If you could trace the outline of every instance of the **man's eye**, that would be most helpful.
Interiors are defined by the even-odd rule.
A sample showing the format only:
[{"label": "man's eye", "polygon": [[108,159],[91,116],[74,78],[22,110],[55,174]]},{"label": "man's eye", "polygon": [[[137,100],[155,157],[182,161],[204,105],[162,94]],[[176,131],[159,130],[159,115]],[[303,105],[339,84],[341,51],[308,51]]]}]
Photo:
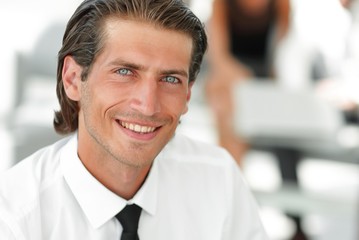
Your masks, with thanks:
[{"label": "man's eye", "polygon": [[167,76],[162,79],[165,83],[166,82],[175,84],[180,82],[179,79],[173,76]]},{"label": "man's eye", "polygon": [[119,69],[117,71],[118,74],[123,75],[131,75],[132,73],[129,69],[123,68]]}]

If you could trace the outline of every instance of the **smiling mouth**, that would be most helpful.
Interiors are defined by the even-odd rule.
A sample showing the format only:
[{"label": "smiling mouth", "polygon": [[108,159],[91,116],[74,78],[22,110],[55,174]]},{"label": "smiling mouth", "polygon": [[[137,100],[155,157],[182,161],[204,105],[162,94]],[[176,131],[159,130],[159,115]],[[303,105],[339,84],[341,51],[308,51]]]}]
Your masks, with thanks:
[{"label": "smiling mouth", "polygon": [[150,133],[154,132],[157,128],[155,127],[147,126],[131,123],[129,123],[121,121],[118,120],[117,122],[123,127],[137,133],[144,134]]}]

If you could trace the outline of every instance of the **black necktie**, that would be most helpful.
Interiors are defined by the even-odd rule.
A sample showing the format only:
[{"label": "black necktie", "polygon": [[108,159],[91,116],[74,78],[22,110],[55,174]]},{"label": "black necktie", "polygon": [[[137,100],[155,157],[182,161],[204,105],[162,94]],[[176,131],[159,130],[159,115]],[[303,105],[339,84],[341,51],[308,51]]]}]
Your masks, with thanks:
[{"label": "black necktie", "polygon": [[126,205],[126,207],[120,212],[116,215],[116,217],[122,225],[123,229],[122,235],[120,240],[139,240],[139,237],[137,232],[139,219],[141,214],[141,207],[140,207],[135,204],[131,204],[133,205]]}]

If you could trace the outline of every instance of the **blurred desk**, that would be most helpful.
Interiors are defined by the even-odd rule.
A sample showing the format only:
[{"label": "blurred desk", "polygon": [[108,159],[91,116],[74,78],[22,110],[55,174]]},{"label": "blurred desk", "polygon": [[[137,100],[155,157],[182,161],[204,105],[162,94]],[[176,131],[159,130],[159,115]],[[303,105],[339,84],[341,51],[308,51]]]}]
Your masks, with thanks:
[{"label": "blurred desk", "polygon": [[264,136],[253,136],[248,140],[251,144],[252,148],[260,150],[269,151],[275,147],[293,149],[295,149],[301,153],[303,157],[307,157],[318,158],[336,161],[359,164],[359,147],[344,147],[339,144],[336,140],[330,141],[319,141],[308,139],[307,140],[301,139],[302,140],[292,139],[279,138]]},{"label": "blurred desk", "polygon": [[281,188],[276,191],[272,191],[268,192],[255,190],[253,191],[261,206],[269,206],[294,215],[299,215],[312,214],[341,216],[343,215],[348,216],[357,215],[358,204],[357,199],[339,195],[332,192],[317,192],[302,190],[304,189],[299,190],[294,186],[287,183],[282,186]]},{"label": "blurred desk", "polygon": [[273,81],[255,81],[253,80],[238,84],[234,89],[234,95],[236,107],[235,116],[235,131],[249,142],[253,148],[264,150],[270,150],[274,148],[289,149],[293,149],[301,153],[301,155],[354,163],[359,163],[359,126],[349,126],[345,125],[341,112],[337,109],[315,96],[313,92],[309,90],[294,91],[282,88]]}]

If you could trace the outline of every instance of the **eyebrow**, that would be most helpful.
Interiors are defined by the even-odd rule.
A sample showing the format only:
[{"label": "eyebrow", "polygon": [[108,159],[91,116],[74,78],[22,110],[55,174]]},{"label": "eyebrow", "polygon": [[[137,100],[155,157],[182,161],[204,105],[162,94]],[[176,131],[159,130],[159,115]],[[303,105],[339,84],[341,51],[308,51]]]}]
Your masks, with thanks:
[{"label": "eyebrow", "polygon": [[178,70],[174,69],[172,70],[167,70],[160,72],[164,75],[178,75],[184,77],[186,77],[187,79],[188,75],[187,71],[183,70]]},{"label": "eyebrow", "polygon": [[[115,60],[110,62],[109,65],[112,66],[122,66],[128,68],[137,70],[142,71],[140,70],[144,70],[147,68],[144,66],[139,64],[133,63],[119,59],[117,59]],[[162,75],[180,75],[180,76],[188,78],[189,77],[188,72],[182,69],[170,69],[166,70],[162,70],[158,72]]]}]

